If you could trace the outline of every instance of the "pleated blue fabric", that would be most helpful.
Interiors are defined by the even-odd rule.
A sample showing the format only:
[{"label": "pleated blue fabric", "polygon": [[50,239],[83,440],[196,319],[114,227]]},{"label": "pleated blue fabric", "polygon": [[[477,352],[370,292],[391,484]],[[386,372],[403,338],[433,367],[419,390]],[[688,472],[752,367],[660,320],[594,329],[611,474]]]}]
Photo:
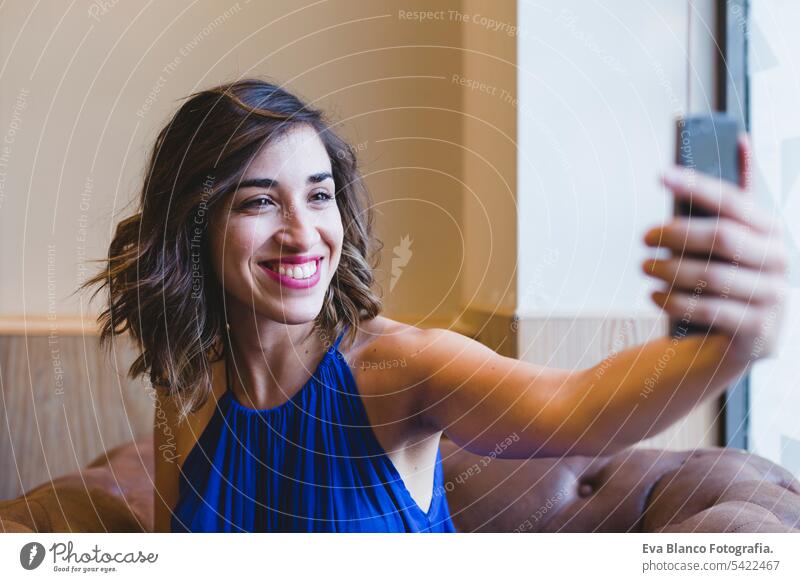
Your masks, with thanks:
[{"label": "pleated blue fabric", "polygon": [[350,367],[338,348],[346,329],[328,350],[311,378],[292,398],[274,408],[256,410],[240,404],[229,389],[220,397],[212,417],[186,458],[179,474],[179,495],[171,520],[171,532],[410,532],[455,533],[445,494],[440,451],[437,451],[431,504],[426,512],[413,500],[394,464],[383,449],[371,427]]}]

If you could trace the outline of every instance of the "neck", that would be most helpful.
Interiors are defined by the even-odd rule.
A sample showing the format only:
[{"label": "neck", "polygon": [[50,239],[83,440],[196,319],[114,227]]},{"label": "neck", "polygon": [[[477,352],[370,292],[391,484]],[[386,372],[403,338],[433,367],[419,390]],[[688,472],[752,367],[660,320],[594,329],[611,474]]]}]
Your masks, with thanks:
[{"label": "neck", "polygon": [[228,310],[229,332],[229,349],[226,359],[228,389],[233,391],[239,401],[252,408],[268,408],[289,398],[302,387],[304,378],[310,377],[332,341],[315,332],[313,321],[296,324],[288,324],[257,316],[250,308],[246,313],[240,310]]}]

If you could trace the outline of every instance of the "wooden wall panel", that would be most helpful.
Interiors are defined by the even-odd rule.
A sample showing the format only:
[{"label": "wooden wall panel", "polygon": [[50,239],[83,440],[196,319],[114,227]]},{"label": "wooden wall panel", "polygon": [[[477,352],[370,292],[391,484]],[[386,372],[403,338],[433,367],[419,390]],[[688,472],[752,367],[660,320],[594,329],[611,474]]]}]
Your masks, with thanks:
[{"label": "wooden wall panel", "polygon": [[93,333],[82,335],[79,328],[55,333],[34,329],[26,336],[8,328],[0,336],[0,459],[0,499],[13,498],[44,481],[81,468],[103,451],[151,432],[154,406],[153,395],[144,382],[127,380],[126,372],[134,356],[127,340],[117,344],[109,357],[99,348],[97,338]]}]

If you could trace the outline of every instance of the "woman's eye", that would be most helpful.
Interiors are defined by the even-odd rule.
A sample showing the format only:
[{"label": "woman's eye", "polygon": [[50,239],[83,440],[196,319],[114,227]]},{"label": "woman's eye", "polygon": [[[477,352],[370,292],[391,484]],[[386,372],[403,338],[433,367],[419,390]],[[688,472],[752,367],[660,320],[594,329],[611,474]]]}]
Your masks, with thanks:
[{"label": "woman's eye", "polygon": [[245,204],[245,208],[253,208],[262,209],[267,208],[269,204],[273,204],[271,200],[267,198],[257,198]]},{"label": "woman's eye", "polygon": [[[264,210],[275,204],[270,198],[261,197],[247,202],[243,206],[243,208],[248,209]],[[320,191],[312,195],[312,199],[317,202],[322,202],[332,200],[336,197],[325,191]]]},{"label": "woman's eye", "polygon": [[[325,191],[319,191],[313,195],[315,199],[324,201],[327,200],[333,200],[334,196]],[[323,198],[315,198],[318,196],[320,196]]]}]

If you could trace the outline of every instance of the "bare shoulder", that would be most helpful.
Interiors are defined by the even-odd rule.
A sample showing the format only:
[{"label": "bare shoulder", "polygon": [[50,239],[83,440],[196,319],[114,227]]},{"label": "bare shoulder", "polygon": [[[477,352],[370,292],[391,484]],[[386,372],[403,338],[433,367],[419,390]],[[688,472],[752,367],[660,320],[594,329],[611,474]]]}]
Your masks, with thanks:
[{"label": "bare shoulder", "polygon": [[156,385],[155,390],[156,396],[153,431],[154,483],[153,493],[154,507],[154,532],[170,532],[170,525],[171,511],[177,501],[178,493],[177,439],[175,434],[177,413],[173,398],[169,396],[165,388]]},{"label": "bare shoulder", "polygon": [[372,319],[359,322],[357,336],[352,347],[353,353],[365,355],[378,352],[387,353],[394,349],[399,348],[402,342],[411,340],[423,330],[414,326],[403,323],[381,315]]},{"label": "bare shoulder", "polygon": [[154,476],[154,532],[170,532],[171,513],[178,499],[179,491],[179,473],[187,457],[210,420],[218,400],[224,392],[226,386],[222,380],[224,371],[218,363],[212,363],[211,367],[214,380],[212,384],[212,393],[198,410],[190,414],[181,423],[177,402],[167,389],[159,386],[155,387],[156,398],[155,403],[153,431]]},{"label": "bare shoulder", "polygon": [[436,371],[439,367],[467,358],[472,361],[476,358],[490,359],[502,357],[485,345],[457,332],[442,328],[421,328],[380,316],[360,324],[359,338],[354,344],[352,354],[358,360],[363,360],[366,365],[395,362],[400,361],[399,367],[408,368],[419,374],[429,374]]},{"label": "bare shoulder", "polygon": [[366,370],[381,370],[394,369],[401,376],[409,372],[413,375],[417,371],[415,363],[419,354],[423,352],[428,345],[442,337],[443,331],[446,337],[450,333],[446,330],[421,328],[378,315],[375,319],[359,322],[359,330],[352,346],[345,355],[353,367]]},{"label": "bare shoulder", "polygon": [[385,317],[379,316],[371,320],[361,322],[352,347],[343,352],[357,383],[359,391],[365,398],[365,403],[375,424],[383,422],[404,425],[410,433],[428,434],[438,432],[438,428],[425,421],[422,413],[429,398],[427,393],[430,379],[456,355],[474,360],[485,350],[490,354],[495,354],[484,346],[456,332],[438,328],[422,328]]},{"label": "bare shoulder", "polygon": [[166,455],[171,457],[168,461],[178,467],[182,467],[183,463],[210,421],[219,400],[227,389],[224,380],[224,365],[221,360],[210,364],[212,375],[212,392],[200,408],[188,414],[183,421],[179,421],[179,414],[175,398],[159,391],[157,402],[155,427],[165,441],[161,445],[163,451],[170,450],[161,454],[162,458]]}]

